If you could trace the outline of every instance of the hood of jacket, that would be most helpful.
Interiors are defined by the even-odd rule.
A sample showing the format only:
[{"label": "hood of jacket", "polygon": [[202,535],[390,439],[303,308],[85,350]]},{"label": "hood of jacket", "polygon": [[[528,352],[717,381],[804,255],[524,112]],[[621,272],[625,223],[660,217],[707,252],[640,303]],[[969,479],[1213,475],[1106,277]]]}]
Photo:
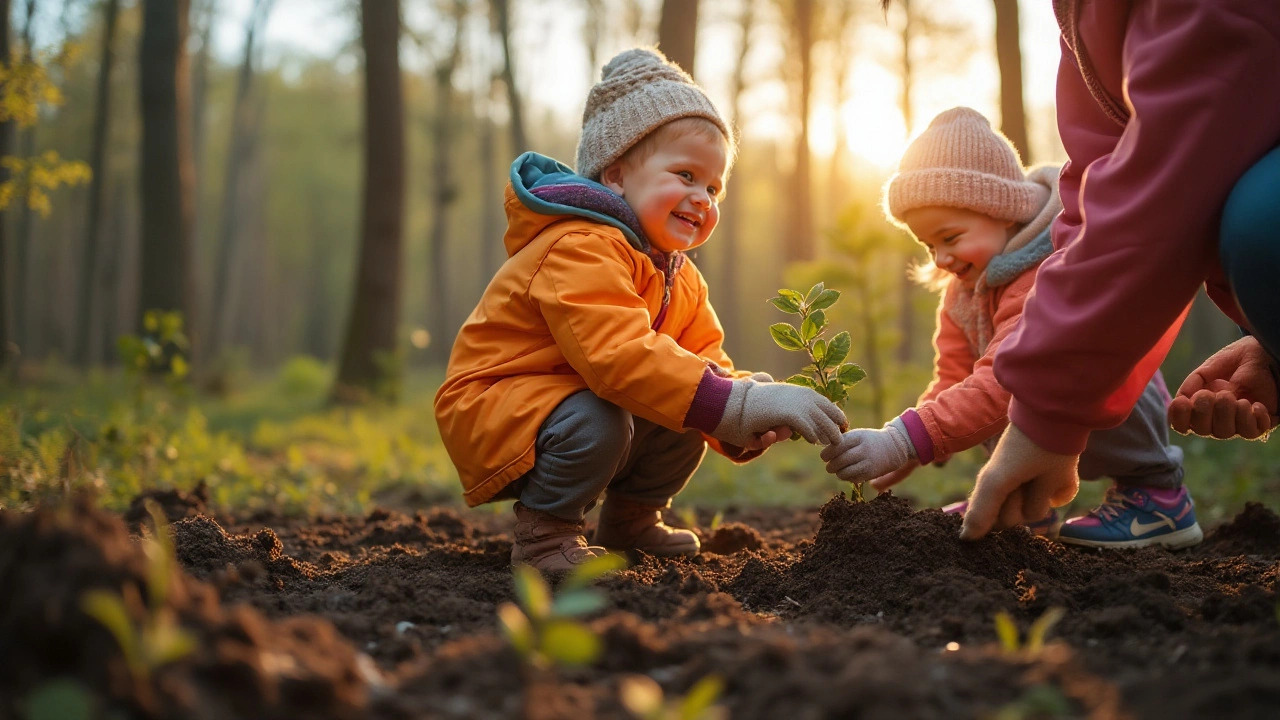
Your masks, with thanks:
[{"label": "hood of jacket", "polygon": [[508,224],[504,239],[504,245],[509,256],[513,256],[552,224],[570,218],[582,218],[607,225],[620,231],[632,247],[646,254],[652,254],[652,250],[634,213],[622,198],[601,184],[578,175],[565,165],[551,158],[532,152],[525,152],[511,164],[504,207]]}]

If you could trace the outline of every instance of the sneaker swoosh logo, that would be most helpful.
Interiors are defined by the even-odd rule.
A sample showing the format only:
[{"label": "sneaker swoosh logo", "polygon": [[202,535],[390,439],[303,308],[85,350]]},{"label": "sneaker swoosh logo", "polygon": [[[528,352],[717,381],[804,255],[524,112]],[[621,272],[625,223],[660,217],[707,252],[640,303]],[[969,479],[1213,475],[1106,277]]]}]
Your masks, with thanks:
[{"label": "sneaker swoosh logo", "polygon": [[1142,523],[1135,517],[1131,522],[1129,529],[1132,535],[1137,536],[1141,536],[1149,533],[1161,527],[1167,527],[1172,530],[1176,530],[1176,523],[1170,518],[1156,511],[1154,514],[1162,519],[1158,521],[1150,523]]}]

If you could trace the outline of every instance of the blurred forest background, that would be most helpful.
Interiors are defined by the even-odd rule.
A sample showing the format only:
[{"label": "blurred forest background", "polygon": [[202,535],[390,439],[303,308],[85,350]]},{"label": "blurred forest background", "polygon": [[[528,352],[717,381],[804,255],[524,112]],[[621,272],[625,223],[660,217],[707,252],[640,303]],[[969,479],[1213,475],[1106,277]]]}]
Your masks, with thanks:
[{"label": "blurred forest background", "polygon": [[[405,486],[450,484],[452,471],[436,444],[429,403],[458,328],[503,259],[502,190],[512,158],[531,149],[571,163],[587,89],[608,57],[629,46],[655,44],[694,75],[741,132],[741,151],[716,234],[696,254],[738,365],[788,376],[799,364],[772,346],[767,327],[782,318],[765,302],[780,287],[824,282],[846,294],[828,316],[855,337],[852,358],[870,373],[849,400],[854,422],[877,425],[912,404],[929,379],[935,296],[907,281],[907,269],[926,254],[882,218],[878,193],[908,139],[942,109],[964,103],[986,114],[1017,146],[1027,164],[1064,161],[1051,105],[1059,45],[1048,2],[1009,0],[836,0],[0,0],[0,81],[0,403],[0,503],[24,503],[41,489],[87,482],[111,491],[152,483],[272,486],[265,498],[338,496],[370,474]],[[1232,325],[1200,301],[1165,367],[1173,387],[1196,363],[1235,337]],[[1275,468],[1222,442],[1214,452],[1245,492]],[[765,473],[822,482],[817,460],[788,450]],[[707,463],[724,497],[741,499],[726,467]],[[953,472],[957,483],[971,482],[977,459]],[[357,441],[336,461],[321,449]],[[193,455],[206,459],[186,468],[173,463]]]}]

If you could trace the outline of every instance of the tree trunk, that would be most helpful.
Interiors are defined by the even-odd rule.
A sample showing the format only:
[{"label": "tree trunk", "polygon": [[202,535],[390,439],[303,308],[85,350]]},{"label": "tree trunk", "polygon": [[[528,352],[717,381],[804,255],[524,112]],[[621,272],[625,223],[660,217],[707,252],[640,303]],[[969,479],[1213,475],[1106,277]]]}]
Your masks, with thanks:
[{"label": "tree trunk", "polygon": [[194,179],[191,150],[190,91],[188,80],[188,57],[185,51],[189,0],[143,0],[143,30],[139,50],[142,131],[140,173],[142,217],[140,293],[138,307],[138,319],[149,309],[182,311],[193,358],[199,336],[194,326],[195,310],[193,256],[191,243]]},{"label": "tree trunk", "polygon": [[685,70],[690,76],[694,76],[698,12],[698,0],[663,0],[662,11],[659,27],[659,48],[667,58]]},{"label": "tree trunk", "polygon": [[[15,338],[21,353],[18,360],[32,355],[32,339],[29,331],[30,319],[28,281],[32,274],[30,258],[33,224],[31,210],[25,196],[28,191],[24,189],[12,207],[17,213],[15,235],[17,255],[14,300]],[[23,62],[29,64],[33,62],[32,33],[36,4],[35,0],[26,0],[23,28],[21,35]],[[17,138],[18,144],[17,157],[29,160],[34,154],[36,126],[32,126],[21,130]],[[40,303],[38,310],[46,310],[46,303]],[[43,323],[36,323],[37,328]]]},{"label": "tree trunk", "polygon": [[1018,0],[994,0],[995,16],[995,37],[1000,79],[1001,130],[1016,148],[1024,164],[1030,164],[1031,159],[1023,98],[1022,57],[1020,45],[1020,33]]},{"label": "tree trunk", "polygon": [[[910,269],[912,258],[909,252],[905,257],[900,279],[899,316],[899,340],[896,356],[897,361],[902,364],[910,363],[914,356],[915,313],[914,300],[916,289],[915,283],[910,276]],[[905,129],[908,135],[912,133],[915,121],[912,94],[914,78],[914,70],[911,51],[914,31],[914,18],[910,0],[900,0],[903,10],[904,20],[902,34],[902,86],[901,103]]]},{"label": "tree trunk", "polygon": [[[486,286],[502,264],[504,249],[500,218],[500,212],[502,205],[501,190],[497,182],[496,163],[498,138],[490,112],[491,104],[487,98],[479,120],[479,162],[481,166],[478,175],[481,186],[481,288]],[[495,83],[491,80],[488,90],[491,99]]]},{"label": "tree trunk", "polygon": [[[11,325],[8,317],[10,306],[6,295],[13,285],[8,261],[7,224],[6,219],[0,214],[0,370],[6,370],[11,360],[16,357],[16,350],[10,332]],[[10,0],[0,0],[0,63],[7,67],[11,56],[10,45],[10,16],[11,4]],[[13,123],[9,121],[0,122],[0,158],[9,155],[12,143]],[[0,167],[0,184],[8,180],[10,172],[7,168]]]},{"label": "tree trunk", "polygon": [[[721,254],[722,260],[720,271],[713,286],[718,301],[715,305],[724,329],[727,347],[736,350],[741,341],[740,282],[740,219],[741,205],[739,201],[740,193],[729,192],[725,198],[721,208],[721,231],[716,252]],[[739,18],[740,42],[733,71],[730,99],[730,119],[736,129],[741,119],[741,98],[747,85],[745,62],[751,46],[751,35],[755,20],[755,0],[744,0],[743,7]]]},{"label": "tree trunk", "polygon": [[517,155],[530,150],[523,120],[522,103],[518,87],[515,81],[515,71],[511,48],[510,0],[491,0],[491,4],[496,17],[500,36],[503,59],[502,79],[505,85],[509,109],[509,128],[512,144],[512,154]]},{"label": "tree trunk", "polygon": [[97,283],[103,200],[106,192],[106,161],[105,157],[110,115],[111,74],[114,63],[113,45],[120,0],[104,0],[104,21],[90,161],[92,177],[89,189],[88,210],[82,254],[79,287],[79,308],[77,314],[76,362],[84,368],[92,364],[93,329],[100,309],[96,290]]},{"label": "tree trunk", "polygon": [[847,190],[845,183],[846,156],[848,152],[847,137],[840,112],[849,95],[850,76],[848,59],[854,54],[854,46],[850,36],[857,13],[857,3],[853,0],[841,0],[832,31],[836,34],[836,65],[834,72],[835,112],[833,116],[834,133],[836,141],[830,164],[827,192],[827,215],[829,223],[834,223],[846,199]]},{"label": "tree trunk", "polygon": [[465,0],[454,0],[452,44],[449,52],[435,68],[436,100],[437,106],[432,128],[434,161],[431,173],[435,187],[432,199],[432,226],[428,243],[430,290],[427,313],[431,343],[428,347],[427,358],[434,363],[443,364],[447,362],[451,347],[448,341],[451,337],[450,296],[447,285],[448,273],[445,255],[450,209],[456,200],[458,192],[451,161],[452,157],[454,114],[453,78],[460,60],[467,10]]},{"label": "tree trunk", "polygon": [[252,195],[246,192],[245,166],[249,162],[256,115],[252,101],[254,71],[253,66],[256,35],[264,28],[273,4],[272,0],[255,0],[246,28],[244,52],[238,77],[232,115],[231,136],[228,145],[224,178],[222,219],[217,252],[215,284],[211,304],[208,357],[212,358],[227,347],[236,315],[236,270],[240,265],[243,223],[241,216],[245,211],[242,201],[250,200]]},{"label": "tree trunk", "polygon": [[800,129],[796,142],[794,175],[791,183],[792,213],[790,228],[790,238],[786,245],[786,262],[808,261],[815,259],[815,246],[813,234],[809,134],[809,123],[812,77],[812,60],[814,20],[814,0],[795,0],[795,25],[796,51],[799,55],[800,71],[799,117]]},{"label": "tree trunk", "polygon": [[350,391],[386,389],[396,350],[400,308],[405,177],[403,104],[399,58],[400,8],[399,0],[361,0],[362,43],[365,57],[365,157],[362,232],[353,302],[333,398],[338,401],[356,399]]}]

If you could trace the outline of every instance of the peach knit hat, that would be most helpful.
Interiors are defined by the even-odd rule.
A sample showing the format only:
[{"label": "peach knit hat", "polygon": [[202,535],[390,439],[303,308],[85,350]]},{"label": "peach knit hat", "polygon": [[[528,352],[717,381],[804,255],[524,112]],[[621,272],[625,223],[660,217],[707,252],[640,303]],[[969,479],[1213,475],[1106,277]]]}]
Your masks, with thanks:
[{"label": "peach knit hat", "polygon": [[1003,135],[994,130],[983,115],[968,107],[957,107],[939,114],[922,134],[911,143],[900,161],[898,171],[888,181],[885,192],[885,207],[890,218],[900,225],[904,224],[903,215],[910,210],[922,207],[951,207],[971,210],[996,219],[1025,223],[1033,220],[1045,205],[1051,190],[1043,185],[1027,180],[1016,149]]}]

